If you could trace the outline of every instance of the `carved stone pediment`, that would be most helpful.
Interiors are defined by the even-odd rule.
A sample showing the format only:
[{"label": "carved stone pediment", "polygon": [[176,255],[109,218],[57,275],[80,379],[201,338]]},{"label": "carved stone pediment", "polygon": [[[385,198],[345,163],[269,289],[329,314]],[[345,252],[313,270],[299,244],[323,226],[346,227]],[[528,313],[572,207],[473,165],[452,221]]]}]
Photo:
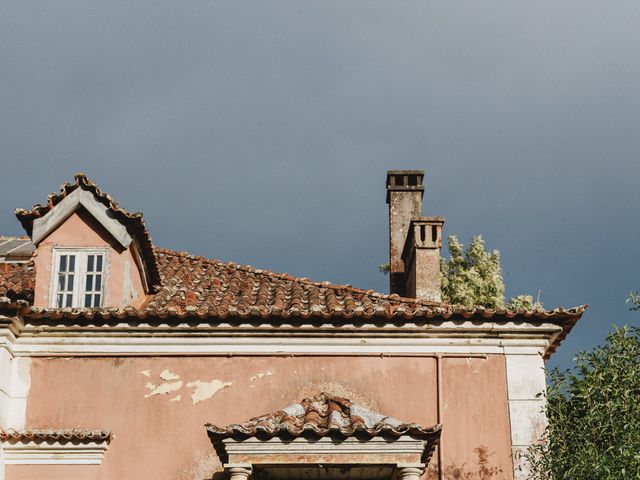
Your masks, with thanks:
[{"label": "carved stone pediment", "polygon": [[271,480],[292,480],[297,477],[312,480],[354,479],[386,479],[398,477],[415,479],[423,473],[440,438],[441,426],[425,427],[379,414],[340,397],[327,393],[322,393],[273,413],[254,418],[242,424],[233,424],[223,428],[207,425],[208,434],[231,480],[242,480],[253,474],[255,478]]}]

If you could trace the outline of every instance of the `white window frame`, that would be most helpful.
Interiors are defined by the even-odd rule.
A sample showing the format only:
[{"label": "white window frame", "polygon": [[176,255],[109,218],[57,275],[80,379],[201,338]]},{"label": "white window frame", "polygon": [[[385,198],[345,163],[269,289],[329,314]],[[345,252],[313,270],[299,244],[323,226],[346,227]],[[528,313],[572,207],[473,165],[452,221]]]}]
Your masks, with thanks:
[{"label": "white window frame", "polygon": [[[54,248],[52,254],[52,260],[50,292],[49,304],[50,308],[57,308],[58,278],[60,259],[61,255],[76,255],[75,268],[75,273],[72,301],[72,308],[97,308],[95,307],[84,307],[84,300],[87,270],[87,259],[89,255],[96,254],[101,254],[103,257],[102,277],[100,295],[101,301],[99,306],[104,307],[107,303],[107,294],[108,290],[107,286],[109,267],[109,250],[106,248],[65,248]],[[60,308],[70,308],[64,306]]]}]

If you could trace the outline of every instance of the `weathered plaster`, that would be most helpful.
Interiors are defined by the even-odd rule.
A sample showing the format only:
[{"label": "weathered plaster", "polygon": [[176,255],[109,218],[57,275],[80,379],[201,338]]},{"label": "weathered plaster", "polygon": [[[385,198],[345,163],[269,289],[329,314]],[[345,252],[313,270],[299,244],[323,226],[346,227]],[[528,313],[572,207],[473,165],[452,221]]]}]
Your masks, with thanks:
[{"label": "weathered plaster", "polygon": [[443,426],[442,439],[444,450],[445,478],[482,478],[482,472],[488,469],[498,473],[496,479],[511,479],[513,472],[511,456],[511,441],[509,433],[509,422],[505,364],[503,356],[492,355],[485,358],[444,358],[442,368],[442,391],[443,403],[442,422]]},{"label": "weathered plaster", "polygon": [[[26,465],[12,464],[5,467],[5,480],[33,480],[37,479],[56,480],[69,480],[73,479],[90,480],[109,480],[109,477],[105,476],[101,465]],[[126,475],[119,478],[127,478]]]},{"label": "weathered plaster", "polygon": [[[50,294],[53,252],[54,248],[102,248],[107,249],[107,262],[108,276],[105,280],[107,291],[105,297],[106,305],[115,307],[138,306],[144,299],[144,290],[142,277],[134,258],[134,242],[128,248],[124,249],[116,242],[108,231],[90,215],[81,210],[72,214],[61,223],[38,244],[34,258],[36,269],[36,277],[34,297],[34,306],[48,308],[50,301]],[[125,278],[129,274],[129,286],[125,289]]]},{"label": "weathered plaster", "polygon": [[[435,359],[425,357],[119,357],[117,363],[108,358],[31,358],[31,388],[27,412],[27,425],[37,427],[77,425],[92,428],[106,428],[114,431],[115,437],[99,469],[99,477],[80,469],[65,478],[136,478],[140,480],[203,480],[220,471],[220,466],[209,457],[196,459],[196,452],[213,452],[203,426],[207,421],[219,425],[242,422],[252,417],[269,412],[330,387],[359,403],[403,420],[429,425],[437,424],[436,379]],[[509,429],[504,366],[504,357],[497,355],[482,359],[471,359],[471,368],[466,358],[443,360],[443,390],[446,407],[443,417],[444,429],[445,469],[475,473],[479,472],[477,448],[486,448],[489,466],[504,470],[501,478],[511,480]],[[187,403],[156,400],[161,397],[143,398],[149,391],[145,383],[158,384],[159,373],[166,369],[186,383],[212,383],[209,378],[234,385],[219,390],[205,401]],[[11,465],[11,480],[31,479],[16,465]],[[272,372],[267,381],[250,381],[258,372]],[[185,384],[172,398],[187,391]],[[60,479],[55,470],[49,478]]]},{"label": "weathered plaster", "polygon": [[224,382],[218,379],[214,379],[209,382],[197,381],[187,383],[187,387],[192,387],[195,389],[191,396],[194,405],[209,399],[220,390],[233,384],[233,382]]},{"label": "weathered plaster", "polygon": [[254,381],[262,378],[265,377],[273,375],[273,374],[274,373],[269,370],[265,371],[267,372],[260,372],[256,374],[251,377],[250,378],[251,381]]},{"label": "weathered plaster", "polygon": [[174,382],[166,382],[161,384],[157,386],[147,382],[146,387],[152,391],[145,395],[145,399],[157,395],[166,395],[170,393],[174,392],[178,390],[182,387],[183,383],[182,381],[178,381]]},{"label": "weathered plaster", "polygon": [[173,373],[170,370],[166,369],[160,373],[160,378],[161,378],[166,381],[179,380],[180,376]]}]

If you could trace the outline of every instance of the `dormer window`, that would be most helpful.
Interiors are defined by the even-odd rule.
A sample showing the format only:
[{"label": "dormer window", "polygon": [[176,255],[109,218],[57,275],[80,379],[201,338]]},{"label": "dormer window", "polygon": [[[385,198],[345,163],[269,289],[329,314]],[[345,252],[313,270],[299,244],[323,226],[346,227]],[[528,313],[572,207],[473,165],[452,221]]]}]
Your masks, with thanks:
[{"label": "dormer window", "polygon": [[93,308],[103,306],[104,298],[106,270],[106,249],[64,249],[54,249],[51,297],[50,306],[54,308],[65,308],[74,307]]}]

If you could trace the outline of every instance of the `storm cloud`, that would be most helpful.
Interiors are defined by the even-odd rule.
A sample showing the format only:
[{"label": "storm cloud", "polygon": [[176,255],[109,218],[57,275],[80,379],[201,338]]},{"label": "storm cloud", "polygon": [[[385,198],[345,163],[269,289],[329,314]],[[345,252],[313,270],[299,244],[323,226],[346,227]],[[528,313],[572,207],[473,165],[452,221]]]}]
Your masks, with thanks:
[{"label": "storm cloud", "polygon": [[588,312],[551,361],[566,367],[575,351],[600,342],[613,323],[640,323],[640,313],[628,312],[624,300],[630,289],[640,287],[638,186],[640,182],[640,4],[636,2],[548,1],[526,2],[500,1],[292,2],[264,1],[2,2],[0,10],[0,234],[22,234],[12,209],[46,201],[46,194],[83,170],[126,209],[143,211],[156,245],[322,280],[387,291],[387,280],[376,267],[387,260],[388,237],[384,185],[387,168],[426,169],[425,214],[446,216],[445,234],[458,234],[463,241],[480,232],[490,248],[501,249],[508,295],[540,292],[546,307],[592,304]]}]

